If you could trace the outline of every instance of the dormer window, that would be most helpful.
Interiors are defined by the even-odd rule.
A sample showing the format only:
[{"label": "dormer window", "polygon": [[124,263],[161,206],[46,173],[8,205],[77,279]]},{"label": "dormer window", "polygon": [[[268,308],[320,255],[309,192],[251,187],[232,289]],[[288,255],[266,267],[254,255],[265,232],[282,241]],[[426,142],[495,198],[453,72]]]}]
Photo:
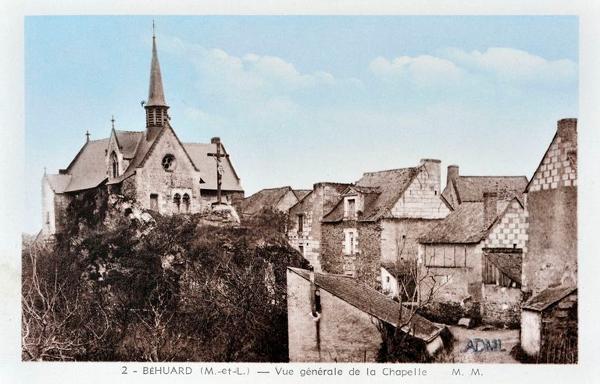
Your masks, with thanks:
[{"label": "dormer window", "polygon": [[344,217],[347,219],[355,219],[357,218],[358,204],[358,196],[350,196],[345,198],[344,207]]}]

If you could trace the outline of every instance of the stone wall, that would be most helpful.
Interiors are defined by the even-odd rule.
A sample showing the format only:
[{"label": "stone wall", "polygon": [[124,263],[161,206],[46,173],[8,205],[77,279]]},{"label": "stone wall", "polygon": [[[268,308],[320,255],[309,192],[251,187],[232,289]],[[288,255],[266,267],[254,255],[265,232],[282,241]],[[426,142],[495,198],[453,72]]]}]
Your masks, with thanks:
[{"label": "stone wall", "polygon": [[403,219],[383,219],[381,222],[381,260],[384,262],[395,262],[399,260],[416,260],[418,255],[418,238],[422,235],[430,230],[435,224],[439,223],[439,220]]},{"label": "stone wall", "polygon": [[[202,206],[200,198],[200,172],[196,171],[192,163],[188,158],[171,129],[166,128],[162,134],[142,168],[137,169],[136,176],[136,186],[137,200],[143,207],[151,208],[150,194],[158,194],[158,211],[162,214],[180,213],[174,201],[174,194],[179,193],[182,197],[185,192],[190,196],[190,207],[189,212],[193,213],[201,211]],[[167,153],[173,155],[176,161],[176,165],[173,171],[165,171],[162,166],[162,160]]]},{"label": "stone wall", "polygon": [[[463,305],[465,310],[474,307],[478,308],[481,302],[482,268],[482,244],[458,244],[454,245],[444,244],[421,244],[419,248],[420,276],[432,275],[436,281],[437,291],[433,298],[433,302]],[[443,264],[457,266],[441,266],[442,263],[430,262],[430,255],[434,252],[438,255],[453,255],[452,262]],[[421,299],[431,286],[431,279],[427,279],[421,286]],[[461,255],[461,258],[455,259],[455,255]],[[449,257],[443,258],[450,261]]]},{"label": "stone wall", "polygon": [[42,233],[46,235],[52,234],[56,233],[55,198],[55,194],[46,178],[44,177],[42,181]]},{"label": "stone wall", "polygon": [[[378,223],[370,222],[360,222],[349,220],[336,223],[322,223],[322,243],[320,263],[324,272],[342,274],[346,271],[348,265],[353,266],[355,273],[355,277],[361,280],[377,289],[380,289],[380,273],[381,259],[380,255],[381,233],[381,228]],[[344,255],[344,229],[350,229],[357,228],[357,253],[354,255]]]},{"label": "stone wall", "polygon": [[523,253],[527,253],[528,227],[527,213],[515,198],[510,203],[500,220],[495,224],[483,243],[485,248],[518,248],[523,250]]},{"label": "stone wall", "polygon": [[[310,292],[310,282],[288,269],[287,274],[287,289],[289,362],[374,362],[382,342],[381,335],[376,326],[378,320],[326,291],[320,288],[322,313],[319,322],[315,321],[311,313]],[[317,343],[317,328],[318,326],[320,344]]]},{"label": "stone wall", "polygon": [[54,197],[55,226],[55,233],[62,232],[66,227],[68,223],[67,211],[67,207],[68,207],[73,198],[71,195],[63,194],[55,194]]},{"label": "stone wall", "polygon": [[398,218],[443,219],[451,212],[441,198],[439,160],[423,160],[419,173],[405,191],[401,197],[391,210],[391,216]]},{"label": "stone wall", "polygon": [[[542,361],[552,363],[577,362],[578,316],[577,293],[576,291],[542,312],[541,323],[541,347]],[[562,357],[562,354],[572,354],[573,356]]]},{"label": "stone wall", "polygon": [[523,258],[522,288],[535,296],[546,288],[561,285],[575,285],[577,281],[577,187],[565,187],[561,188],[527,193],[527,206],[529,225],[527,252]]},{"label": "stone wall", "polygon": [[520,324],[520,320],[522,293],[519,288],[512,288],[499,286],[491,284],[482,284],[482,293],[481,310],[482,320],[484,323],[513,328]]}]

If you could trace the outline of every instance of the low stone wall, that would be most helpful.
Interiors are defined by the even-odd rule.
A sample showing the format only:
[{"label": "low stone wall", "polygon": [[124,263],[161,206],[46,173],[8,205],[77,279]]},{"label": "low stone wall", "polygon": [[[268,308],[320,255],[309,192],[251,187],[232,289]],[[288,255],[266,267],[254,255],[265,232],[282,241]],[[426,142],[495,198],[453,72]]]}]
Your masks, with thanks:
[{"label": "low stone wall", "polygon": [[483,284],[482,289],[482,299],[481,306],[482,322],[499,326],[514,328],[518,327],[520,323],[520,319],[522,298],[522,294],[520,288],[511,288],[499,286],[491,284]]}]

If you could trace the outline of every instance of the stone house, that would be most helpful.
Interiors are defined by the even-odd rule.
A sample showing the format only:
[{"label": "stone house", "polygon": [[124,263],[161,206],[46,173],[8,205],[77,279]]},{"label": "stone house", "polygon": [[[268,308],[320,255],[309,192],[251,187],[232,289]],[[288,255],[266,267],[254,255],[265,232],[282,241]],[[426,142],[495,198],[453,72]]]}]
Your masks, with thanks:
[{"label": "stone house", "polygon": [[242,217],[250,217],[256,215],[265,209],[269,209],[285,213],[287,214],[290,208],[310,192],[306,190],[294,190],[289,186],[282,187],[263,189],[244,199],[241,204]]},{"label": "stone house", "polygon": [[53,234],[61,231],[65,210],[70,201],[89,190],[104,189],[111,193],[120,194],[137,202],[144,208],[157,211],[162,214],[195,213],[207,210],[216,199],[219,189],[225,202],[235,205],[239,204],[244,194],[239,178],[225,149],[218,138],[213,138],[210,143],[182,143],[171,125],[164,93],[155,36],[153,40],[148,99],[144,105],[146,113],[146,127],[144,131],[124,131],[115,129],[114,120],[109,139],[90,140],[88,133],[86,142],[66,169],[61,169],[58,174],[43,175],[42,184],[43,234]]},{"label": "stone house", "polygon": [[449,216],[420,238],[418,263],[420,278],[424,280],[419,288],[420,292],[430,292],[431,288],[435,288],[435,294],[432,298],[420,296],[420,300],[431,299],[435,307],[440,306],[442,311],[450,307],[460,316],[481,318],[484,322],[510,326],[518,325],[521,300],[521,275],[522,254],[526,244],[526,221],[523,206],[520,197],[524,183],[516,183],[512,189],[483,193],[482,201],[462,202]]},{"label": "stone house", "polygon": [[381,288],[382,263],[402,263],[416,260],[417,254],[418,238],[440,220],[446,217],[450,210],[441,194],[440,183],[440,160],[424,159],[415,167],[365,173],[355,184],[347,187],[332,210],[324,216],[321,226],[321,264],[323,271],[353,276],[378,289]]},{"label": "stone house", "polygon": [[[557,121],[557,130],[551,142],[526,189],[526,209],[528,221],[528,234],[527,251],[524,255],[522,277],[524,295],[532,297],[523,305],[521,332],[521,344],[525,352],[534,355],[553,340],[547,339],[548,333],[544,332],[544,311],[538,308],[539,315],[529,313],[537,307],[534,303],[543,302],[551,302],[546,298],[560,296],[557,292],[572,292],[577,286],[577,119],[569,118]],[[577,334],[576,321],[572,321],[572,315],[564,316],[553,316],[552,326],[569,329],[576,344]],[[577,346],[573,344],[572,349],[576,354]],[[576,305],[576,294],[572,300]]]},{"label": "stone house", "polygon": [[321,182],[313,185],[313,189],[307,194],[296,204],[290,208],[289,212],[288,229],[287,236],[291,246],[298,250],[310,263],[313,267],[315,271],[321,271],[320,259],[321,233],[321,221],[324,215],[330,211],[339,200],[342,192],[351,184],[341,183]]},{"label": "stone house", "polygon": [[[317,273],[297,268],[287,268],[288,341],[290,362],[375,362],[383,341],[382,326],[398,327],[400,305],[374,289],[348,276]],[[432,356],[443,348],[442,333],[446,328],[415,314],[409,325],[402,328],[404,332],[410,331],[414,337],[410,340]],[[399,320],[408,323],[408,309]]]}]

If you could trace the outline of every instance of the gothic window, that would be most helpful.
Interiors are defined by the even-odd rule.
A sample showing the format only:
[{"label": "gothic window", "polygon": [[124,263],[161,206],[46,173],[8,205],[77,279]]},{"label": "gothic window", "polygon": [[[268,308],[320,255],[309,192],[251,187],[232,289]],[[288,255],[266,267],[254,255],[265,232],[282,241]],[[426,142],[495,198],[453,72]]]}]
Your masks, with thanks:
[{"label": "gothic window", "polygon": [[156,211],[158,211],[158,194],[150,194],[150,209]]},{"label": "gothic window", "polygon": [[180,213],[181,201],[181,195],[178,193],[177,192],[174,196],[174,197],[173,201],[176,207],[178,213],[179,211]]},{"label": "gothic window", "polygon": [[184,213],[189,213],[190,209],[190,198],[189,194],[185,193],[183,196],[183,209]]},{"label": "gothic window", "polygon": [[172,171],[175,169],[176,163],[175,157],[171,154],[168,154],[163,157],[162,162],[162,166],[165,171]]},{"label": "gothic window", "polygon": [[113,151],[111,154],[111,161],[110,159],[111,167],[111,176],[114,178],[118,177],[119,170],[118,163],[118,159],[116,153]]}]

